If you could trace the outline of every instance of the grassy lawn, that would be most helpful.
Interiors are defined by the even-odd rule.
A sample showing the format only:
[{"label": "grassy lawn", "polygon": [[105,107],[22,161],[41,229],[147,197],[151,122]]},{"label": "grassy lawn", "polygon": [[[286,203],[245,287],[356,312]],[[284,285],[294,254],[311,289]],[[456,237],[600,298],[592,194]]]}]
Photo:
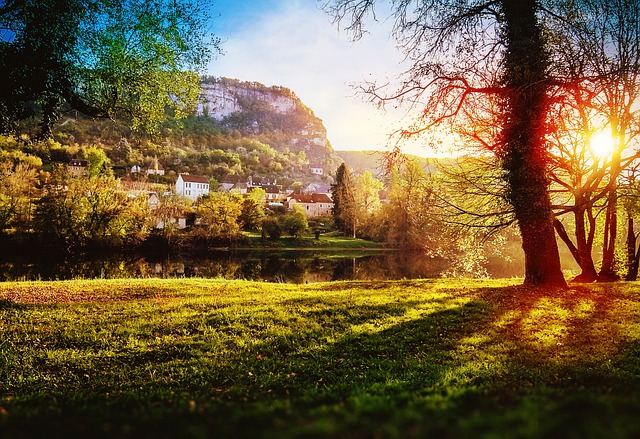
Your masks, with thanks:
[{"label": "grassy lawn", "polygon": [[327,233],[321,234],[319,239],[315,239],[313,235],[303,235],[297,238],[289,236],[284,236],[276,240],[267,239],[263,240],[260,234],[256,233],[246,233],[250,244],[243,243],[238,245],[241,247],[254,248],[310,248],[337,249],[380,249],[385,247],[384,244],[357,238],[344,237],[338,232]]},{"label": "grassy lawn", "polygon": [[277,438],[300,437],[569,438],[640,437],[640,285],[633,283],[605,284],[575,287],[565,290],[521,288],[512,281],[449,281],[344,282],[302,285],[270,284],[254,282],[188,279],[184,280],[131,280],[2,283],[0,287],[0,438],[58,437],[260,437]]}]

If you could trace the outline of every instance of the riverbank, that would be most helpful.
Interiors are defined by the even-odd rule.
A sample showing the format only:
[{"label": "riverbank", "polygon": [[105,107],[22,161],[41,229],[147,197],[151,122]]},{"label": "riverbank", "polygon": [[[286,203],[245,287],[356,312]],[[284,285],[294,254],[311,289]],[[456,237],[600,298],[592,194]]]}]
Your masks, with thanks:
[{"label": "riverbank", "polygon": [[250,249],[255,250],[279,249],[284,250],[319,249],[344,250],[388,250],[392,248],[382,243],[356,238],[346,237],[337,232],[320,234],[319,237],[304,235],[296,238],[290,236],[282,237],[276,240],[264,239],[258,233],[245,233],[242,239],[231,245],[229,247],[238,250],[246,250]]},{"label": "riverbank", "polygon": [[129,280],[0,283],[0,324],[2,328],[0,372],[0,436],[4,438],[55,437],[560,437],[637,437],[640,432],[637,414],[640,409],[640,302],[637,283],[597,284],[563,290],[518,288],[517,281],[464,281],[450,280],[324,283],[300,285],[197,279]]},{"label": "riverbank", "polygon": [[383,243],[356,238],[342,236],[339,232],[331,232],[322,234],[317,238],[311,235],[302,235],[298,237],[284,236],[277,239],[264,239],[259,233],[251,232],[243,232],[232,239],[214,239],[201,234],[179,233],[169,238],[158,233],[150,235],[142,241],[129,243],[125,245],[111,245],[107,243],[78,246],[69,246],[63,242],[51,242],[43,241],[36,235],[32,233],[26,233],[0,234],[0,248],[13,248],[15,252],[26,254],[61,253],[78,255],[87,254],[108,254],[113,252],[164,255],[191,255],[230,249],[237,250],[302,250],[306,249],[347,250],[384,250],[397,249]]}]

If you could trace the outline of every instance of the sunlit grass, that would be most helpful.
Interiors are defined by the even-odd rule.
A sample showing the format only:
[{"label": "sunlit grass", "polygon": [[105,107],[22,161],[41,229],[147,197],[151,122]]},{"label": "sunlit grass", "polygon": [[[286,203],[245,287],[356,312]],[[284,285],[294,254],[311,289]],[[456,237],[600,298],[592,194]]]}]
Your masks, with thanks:
[{"label": "sunlit grass", "polygon": [[370,241],[358,238],[354,238],[346,237],[338,233],[331,233],[321,234],[318,240],[312,235],[303,235],[296,238],[289,236],[284,236],[275,240],[267,239],[263,239],[259,233],[251,232],[246,234],[247,239],[235,247],[267,248],[315,248],[338,249],[380,249],[387,246],[383,243]]},{"label": "sunlit grass", "polygon": [[0,288],[0,437],[71,437],[295,437],[637,437],[640,427],[635,419],[640,406],[640,308],[636,283],[598,285],[561,290],[529,289],[515,286],[516,281],[435,280],[374,282],[345,282],[295,285],[201,279],[125,280],[4,283]]}]

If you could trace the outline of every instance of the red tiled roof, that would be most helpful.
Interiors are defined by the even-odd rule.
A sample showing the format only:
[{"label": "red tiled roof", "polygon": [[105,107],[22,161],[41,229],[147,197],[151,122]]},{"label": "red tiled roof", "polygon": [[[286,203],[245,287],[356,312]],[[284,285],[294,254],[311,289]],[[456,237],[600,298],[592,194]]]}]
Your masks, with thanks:
[{"label": "red tiled roof", "polygon": [[289,197],[299,203],[305,203],[309,204],[314,203],[332,203],[332,200],[325,194],[313,193],[315,194],[293,194]]},{"label": "red tiled roof", "polygon": [[222,183],[229,184],[235,184],[241,182],[241,176],[236,174],[228,174],[223,178]]},{"label": "red tiled roof", "polygon": [[209,179],[207,177],[195,175],[187,174],[181,174],[182,179],[186,182],[199,183],[204,183],[208,184],[209,183]]}]

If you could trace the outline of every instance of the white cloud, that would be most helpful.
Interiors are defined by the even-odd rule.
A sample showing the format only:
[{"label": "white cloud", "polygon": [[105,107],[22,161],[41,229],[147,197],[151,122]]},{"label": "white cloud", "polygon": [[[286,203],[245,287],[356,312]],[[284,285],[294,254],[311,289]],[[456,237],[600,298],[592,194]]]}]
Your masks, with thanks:
[{"label": "white cloud", "polygon": [[[360,41],[352,42],[347,34],[339,31],[324,12],[317,9],[313,1],[281,1],[277,7],[260,12],[250,11],[241,27],[236,27],[232,34],[221,36],[227,40],[222,47],[227,54],[219,58],[210,65],[209,74],[259,82],[269,85],[280,85],[291,89],[323,120],[328,132],[329,139],[336,149],[380,149],[385,146],[388,134],[398,126],[398,118],[387,115],[364,101],[362,96],[354,96],[354,91],[349,85],[368,79],[383,80],[394,77],[403,70],[400,64],[402,57],[389,36],[389,28],[383,23],[370,28],[371,32]],[[240,22],[236,16],[233,23]]]}]

